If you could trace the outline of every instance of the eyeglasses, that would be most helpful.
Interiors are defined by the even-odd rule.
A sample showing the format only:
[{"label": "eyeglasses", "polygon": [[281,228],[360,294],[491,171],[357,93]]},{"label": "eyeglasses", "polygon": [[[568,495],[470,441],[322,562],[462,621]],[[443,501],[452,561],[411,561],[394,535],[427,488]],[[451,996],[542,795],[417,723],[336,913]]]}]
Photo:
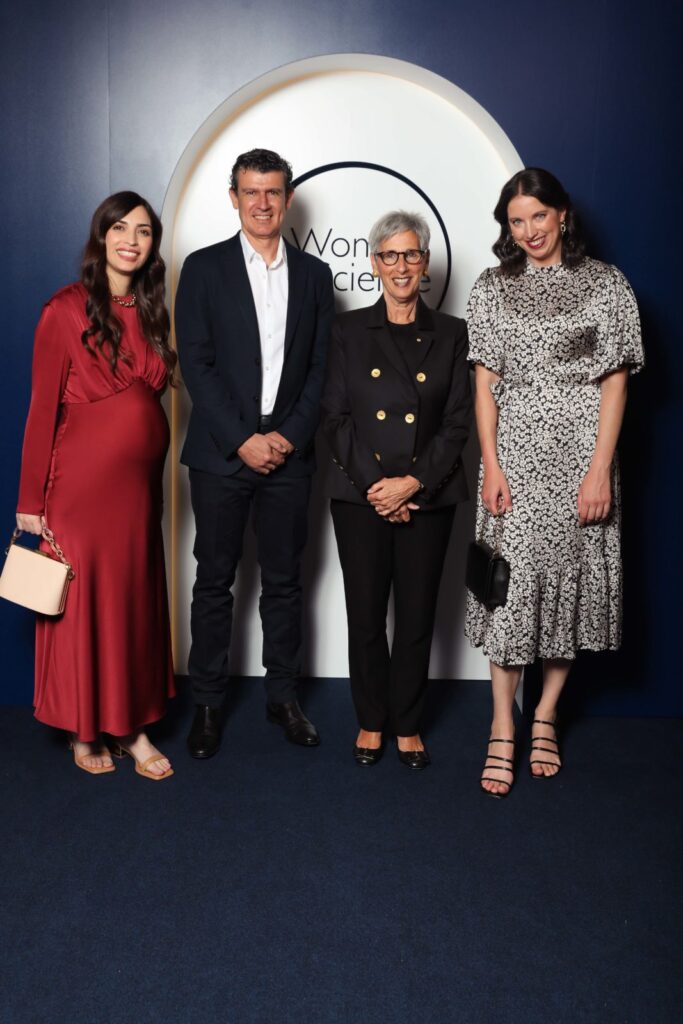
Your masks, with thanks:
[{"label": "eyeglasses", "polygon": [[421,263],[424,259],[426,254],[426,250],[416,249],[409,249],[401,252],[392,250],[373,253],[375,257],[380,259],[385,266],[392,266],[396,264],[400,256],[404,256],[406,263],[410,265],[416,265]]}]

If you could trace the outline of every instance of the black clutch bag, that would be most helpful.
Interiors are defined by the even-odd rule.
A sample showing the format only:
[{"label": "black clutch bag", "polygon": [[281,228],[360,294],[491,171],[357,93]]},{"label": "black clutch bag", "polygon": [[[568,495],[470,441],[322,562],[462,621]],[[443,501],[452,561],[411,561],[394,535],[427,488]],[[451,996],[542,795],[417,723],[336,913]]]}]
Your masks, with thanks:
[{"label": "black clutch bag", "polygon": [[465,578],[466,585],[473,595],[490,611],[506,604],[510,575],[510,566],[506,559],[496,550],[483,541],[474,541],[469,544]]}]

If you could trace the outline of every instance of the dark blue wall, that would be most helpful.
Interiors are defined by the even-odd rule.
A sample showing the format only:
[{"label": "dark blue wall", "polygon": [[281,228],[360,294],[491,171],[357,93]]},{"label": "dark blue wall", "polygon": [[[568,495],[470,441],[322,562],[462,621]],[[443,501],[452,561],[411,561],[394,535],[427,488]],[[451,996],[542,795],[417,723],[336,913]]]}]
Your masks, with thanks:
[{"label": "dark blue wall", "polygon": [[[5,361],[0,386],[1,445],[0,520],[7,534],[12,527],[23,422],[28,403],[32,333],[42,302],[59,286],[74,278],[92,209],[108,192],[125,187],[136,188],[160,208],[173,169],[191,136],[217,105],[245,83],[279,65],[326,52],[371,52],[418,63],[456,83],[484,106],[508,134],[526,164],[547,166],[560,176],[578,203],[591,232],[594,254],[618,264],[633,283],[643,313],[648,369],[633,385],[622,445],[625,499],[626,642],[619,655],[583,657],[574,684],[589,711],[631,714],[681,713],[679,674],[668,651],[679,626],[674,591],[681,574],[677,524],[680,519],[679,431],[681,339],[674,246],[681,214],[674,197],[674,147],[678,140],[681,18],[676,3],[596,0],[538,6],[537,0],[455,0],[327,2],[144,0],[47,2],[3,0],[0,26],[4,49],[0,111],[3,146],[1,169],[3,273],[0,285]],[[0,620],[5,700],[29,701],[31,692],[32,626],[30,615],[3,603]],[[430,139],[425,126],[406,125],[406,135],[433,161],[449,140]]]}]

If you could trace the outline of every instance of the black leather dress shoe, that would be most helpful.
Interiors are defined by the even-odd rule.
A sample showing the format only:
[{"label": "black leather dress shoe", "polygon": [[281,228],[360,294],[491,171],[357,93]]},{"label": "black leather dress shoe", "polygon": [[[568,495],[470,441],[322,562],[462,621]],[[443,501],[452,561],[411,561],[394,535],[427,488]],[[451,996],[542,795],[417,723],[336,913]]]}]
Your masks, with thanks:
[{"label": "black leather dress shoe", "polygon": [[220,748],[223,719],[223,710],[204,705],[197,705],[191,729],[187,741],[189,751],[192,756],[199,759],[204,759],[213,756]]},{"label": "black leather dress shoe", "polygon": [[305,746],[317,746],[321,741],[314,725],[307,719],[297,701],[280,704],[267,703],[267,717],[268,721],[278,724],[284,729],[287,739],[293,743]]},{"label": "black leather dress shoe", "polygon": [[353,751],[353,755],[356,762],[359,766],[373,766],[378,763],[382,756],[384,751],[383,745],[377,748],[370,748],[360,747],[354,743]]},{"label": "black leather dress shoe", "polygon": [[422,770],[428,766],[431,762],[430,756],[426,750],[418,751],[402,751],[398,748],[398,757],[401,763],[414,770]]}]

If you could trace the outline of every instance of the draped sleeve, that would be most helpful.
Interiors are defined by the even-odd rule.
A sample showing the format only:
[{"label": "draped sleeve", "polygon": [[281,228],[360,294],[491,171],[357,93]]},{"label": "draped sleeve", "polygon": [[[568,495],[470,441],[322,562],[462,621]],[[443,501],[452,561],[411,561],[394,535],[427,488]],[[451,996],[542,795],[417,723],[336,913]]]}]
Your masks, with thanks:
[{"label": "draped sleeve", "polygon": [[605,266],[606,273],[604,302],[602,306],[602,314],[598,321],[598,331],[597,344],[591,374],[593,380],[597,380],[603,376],[626,366],[631,374],[638,372],[644,364],[644,357],[638,308],[634,294],[624,275],[615,266]]},{"label": "draped sleeve", "polygon": [[495,373],[502,376],[504,371],[504,352],[499,340],[499,333],[496,328],[498,301],[498,289],[496,283],[496,269],[488,268],[480,274],[473,287],[469,297],[466,313],[469,341],[469,360],[471,364],[481,364]]},{"label": "draped sleeve", "polygon": [[23,445],[18,505],[18,511],[27,514],[41,514],[44,510],[45,495],[61,402],[70,364],[64,319],[49,302],[44,308],[36,330],[32,366],[32,392]]}]

